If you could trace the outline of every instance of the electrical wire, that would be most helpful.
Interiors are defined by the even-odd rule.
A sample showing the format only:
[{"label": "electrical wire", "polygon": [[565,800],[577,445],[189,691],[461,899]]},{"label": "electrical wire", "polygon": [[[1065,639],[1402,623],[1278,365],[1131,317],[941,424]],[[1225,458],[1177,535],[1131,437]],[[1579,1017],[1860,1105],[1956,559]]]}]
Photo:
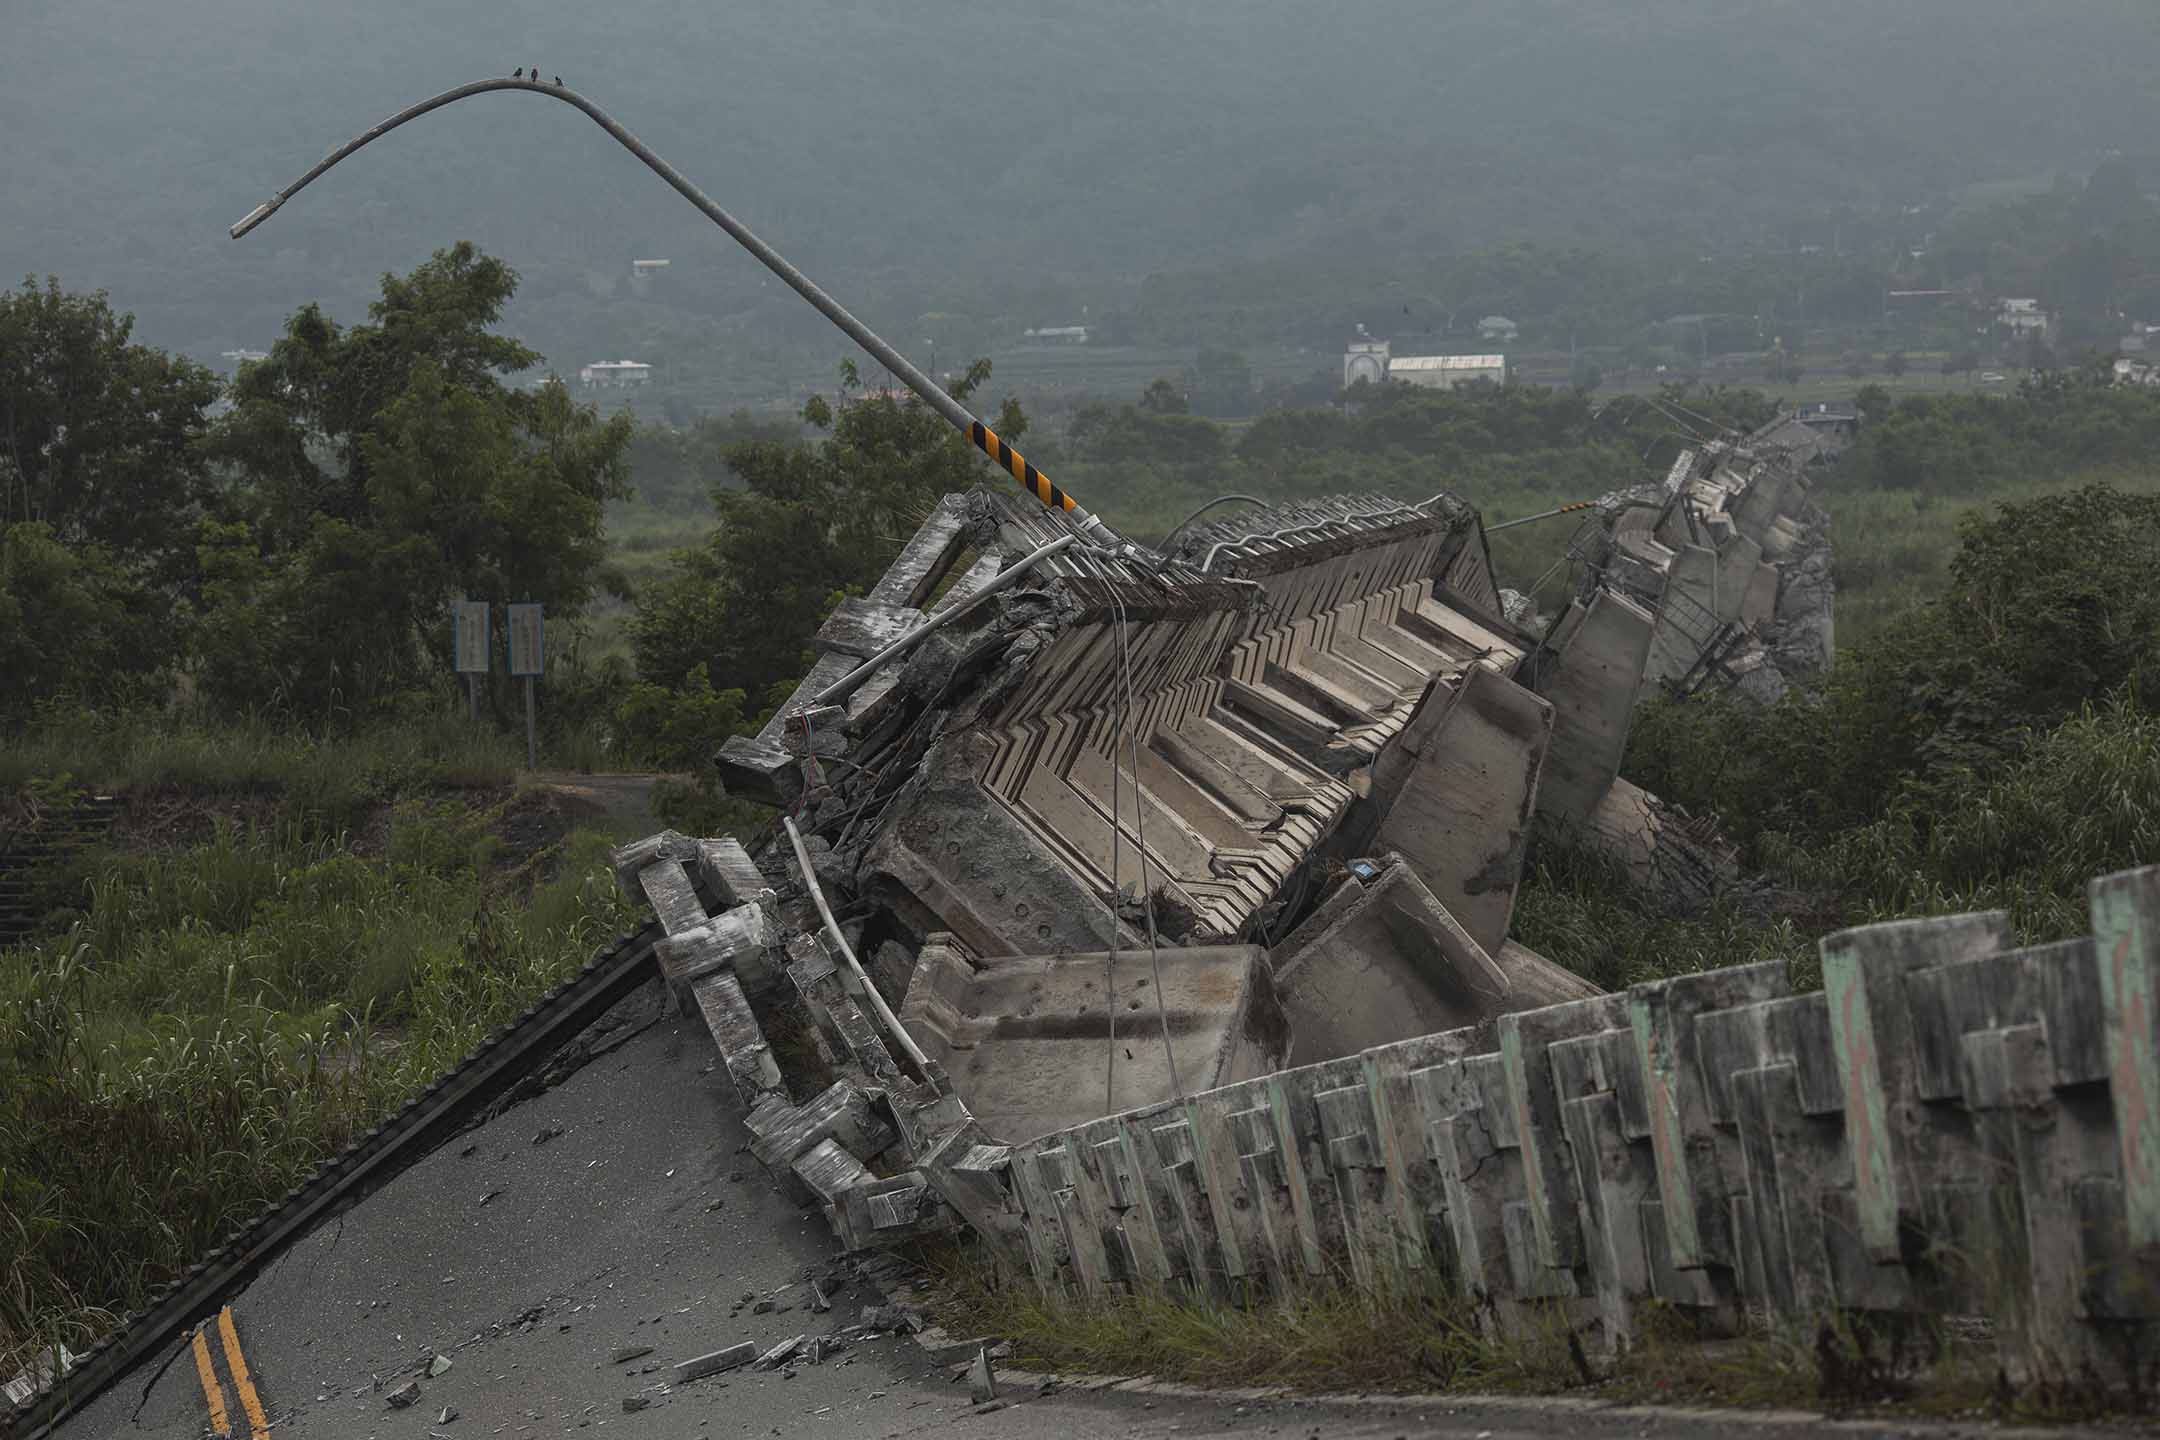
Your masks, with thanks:
[{"label": "electrical wire", "polygon": [[1206,502],[1195,510],[1164,536],[1157,549],[1166,553],[1171,549],[1171,542],[1205,512],[1219,505],[1239,501],[1265,508],[1270,502],[1246,494],[1232,493],[1219,496]]}]

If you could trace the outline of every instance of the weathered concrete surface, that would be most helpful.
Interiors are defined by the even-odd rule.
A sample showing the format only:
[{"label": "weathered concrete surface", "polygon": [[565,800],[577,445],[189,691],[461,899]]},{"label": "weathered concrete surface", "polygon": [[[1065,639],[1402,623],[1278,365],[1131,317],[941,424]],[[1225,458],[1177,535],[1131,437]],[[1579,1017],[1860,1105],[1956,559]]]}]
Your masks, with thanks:
[{"label": "weathered concrete surface", "polygon": [[1291,1065],[1312,1064],[1386,1043],[1478,1025],[1514,1009],[1532,1008],[1599,993],[1595,987],[1520,947],[1507,956],[1509,966],[1479,945],[1399,855],[1388,855],[1372,882],[1348,879],[1334,897],[1274,951],[1275,977],[1291,1032]]},{"label": "weathered concrete surface", "polygon": [[1265,951],[1249,946],[1162,947],[1152,961],[1145,944],[1110,955],[1106,952],[978,959],[948,937],[934,936],[924,946],[900,1017],[933,1059],[943,1065],[986,1132],[1008,1142],[1028,1139],[1111,1112],[1164,1102],[1176,1094],[1163,1044],[1166,1023],[1180,1087],[1189,1090],[1210,1088],[1274,1070],[1287,1059],[1287,1034]]},{"label": "weathered concrete surface", "polygon": [[1369,807],[1377,813],[1377,823],[1358,827],[1364,834],[1343,837],[1355,854],[1383,850],[1400,852],[1431,891],[1483,951],[1493,954],[1506,939],[1554,723],[1552,704],[1489,670],[1474,666],[1451,685],[1437,681],[1408,726],[1374,766]]},{"label": "weathered concrete surface", "polygon": [[1583,618],[1543,677],[1540,692],[1553,708],[1553,740],[1539,792],[1538,814],[1553,821],[1579,821],[1591,814],[1616,776],[1648,655],[1655,621],[1650,611],[1613,591],[1600,591],[1589,600]]},{"label": "weathered concrete surface", "polygon": [[1682,679],[1694,666],[1716,633],[1715,594],[1719,564],[1716,552],[1702,545],[1681,546],[1666,574],[1665,587],[1644,672],[1644,680],[1652,685]]}]

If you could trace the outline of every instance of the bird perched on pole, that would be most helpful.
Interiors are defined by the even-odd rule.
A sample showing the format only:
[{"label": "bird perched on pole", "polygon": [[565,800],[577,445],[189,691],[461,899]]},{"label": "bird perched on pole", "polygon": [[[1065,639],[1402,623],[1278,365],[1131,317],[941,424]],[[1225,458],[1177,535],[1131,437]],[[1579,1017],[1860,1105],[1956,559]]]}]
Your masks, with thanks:
[{"label": "bird perched on pole", "polygon": [[521,67],[513,71],[513,78],[523,79],[524,75],[524,69]]},{"label": "bird perched on pole", "polygon": [[553,78],[553,84],[558,87],[563,86],[563,81],[559,75],[555,75]]}]

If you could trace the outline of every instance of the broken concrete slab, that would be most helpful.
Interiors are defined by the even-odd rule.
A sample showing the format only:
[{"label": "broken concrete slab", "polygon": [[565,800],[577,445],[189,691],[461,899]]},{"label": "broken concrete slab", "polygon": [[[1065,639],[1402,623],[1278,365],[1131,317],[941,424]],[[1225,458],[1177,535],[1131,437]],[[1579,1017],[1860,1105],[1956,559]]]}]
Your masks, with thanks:
[{"label": "broken concrete slab", "polygon": [[1173,1056],[1179,1086],[1193,1090],[1263,1073],[1283,1062],[1287,1046],[1266,953],[1254,946],[1162,947],[1152,958],[1145,943],[1128,950],[979,958],[948,934],[925,943],[900,1018],[927,1053],[950,1073],[957,1091],[988,1134],[1014,1141],[1171,1096]]},{"label": "broken concrete slab", "polygon": [[1437,685],[1423,704],[1436,712],[1429,726],[1414,720],[1375,765],[1371,806],[1384,811],[1370,842],[1359,849],[1399,852],[1481,950],[1492,954],[1507,935],[1554,721],[1552,705],[1531,692],[1485,669],[1471,668],[1452,688]]},{"label": "broken concrete slab", "polygon": [[1554,708],[1553,739],[1540,786],[1538,812],[1542,818],[1577,821],[1589,816],[1617,774],[1655,623],[1652,613],[1616,592],[1600,591],[1594,596],[1562,652],[1543,674],[1539,690]]},{"label": "broken concrete slab", "polygon": [[1373,1046],[1475,1025],[1507,1013],[1600,993],[1596,987],[1518,947],[1508,968],[1474,941],[1400,855],[1388,855],[1371,882],[1351,881],[1315,919],[1288,937],[1274,952],[1275,978],[1292,1037],[1289,1065],[1303,1065],[1348,1055]]}]

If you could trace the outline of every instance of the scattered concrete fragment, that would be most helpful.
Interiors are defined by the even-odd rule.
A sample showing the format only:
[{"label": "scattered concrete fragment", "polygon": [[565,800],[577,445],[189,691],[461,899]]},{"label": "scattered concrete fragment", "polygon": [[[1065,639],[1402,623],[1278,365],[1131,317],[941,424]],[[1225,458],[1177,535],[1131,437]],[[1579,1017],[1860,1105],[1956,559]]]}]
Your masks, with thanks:
[{"label": "scattered concrete fragment", "polygon": [[745,1341],[710,1353],[677,1363],[673,1368],[673,1383],[682,1384],[734,1369],[750,1363],[758,1357],[758,1349],[754,1342]]},{"label": "scattered concrete fragment", "polygon": [[409,1379],[401,1385],[385,1393],[384,1397],[387,1407],[395,1409],[403,1409],[411,1406],[420,1398],[421,1389],[417,1379]]},{"label": "scattered concrete fragment", "polygon": [[971,1401],[979,1406],[998,1398],[998,1389],[987,1349],[978,1347],[968,1373]]},{"label": "scattered concrete fragment", "polygon": [[633,1344],[618,1347],[610,1353],[610,1364],[621,1364],[636,1360],[653,1353],[655,1347],[648,1344],[643,1345]]},{"label": "scattered concrete fragment", "polygon": [[633,1395],[622,1398],[621,1407],[625,1413],[633,1413],[644,1410],[650,1406],[651,1402],[650,1397],[642,1395]]},{"label": "scattered concrete fragment", "polygon": [[754,1368],[771,1370],[794,1356],[801,1348],[806,1338],[804,1334],[798,1334],[771,1347],[763,1353],[757,1356]]},{"label": "scattered concrete fragment", "polygon": [[428,1378],[439,1378],[450,1371],[453,1367],[453,1362],[448,1356],[437,1354],[430,1358],[425,1372]]}]

